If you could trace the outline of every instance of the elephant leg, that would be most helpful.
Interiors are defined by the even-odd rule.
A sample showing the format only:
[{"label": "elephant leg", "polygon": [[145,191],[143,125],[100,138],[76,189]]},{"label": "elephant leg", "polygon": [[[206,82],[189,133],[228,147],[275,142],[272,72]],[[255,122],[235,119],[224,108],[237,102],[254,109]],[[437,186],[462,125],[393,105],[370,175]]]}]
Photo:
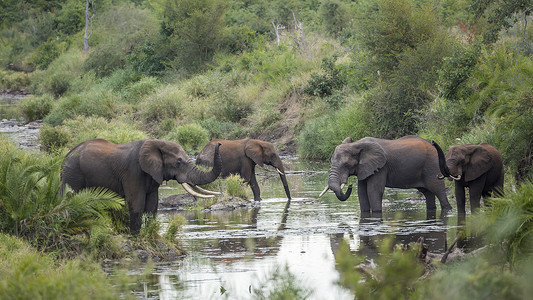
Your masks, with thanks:
[{"label": "elephant leg", "polygon": [[485,183],[485,176],[482,176],[469,184],[470,203],[471,207],[471,212],[473,213],[479,210],[480,208],[481,197],[483,192],[483,190]]},{"label": "elephant leg", "polygon": [[253,193],[255,202],[256,201],[261,201],[260,193],[260,189],[256,178],[255,172],[255,168],[252,168],[251,173],[250,179],[249,183]]},{"label": "elephant leg", "polygon": [[367,191],[367,184],[366,180],[364,181],[358,181],[358,196],[360,207],[361,212],[365,213],[370,212],[370,208],[371,209]]},{"label": "elephant leg", "polygon": [[144,212],[147,213],[151,214],[155,216],[157,212],[158,208],[158,189],[147,194],[146,197]]},{"label": "elephant leg", "polygon": [[426,201],[426,207],[427,211],[434,211],[436,210],[435,195],[434,193],[425,188],[417,188],[420,193],[424,194]]},{"label": "elephant leg", "polygon": [[145,207],[145,201],[146,193],[143,191],[139,191],[135,189],[125,189],[125,199],[128,205],[130,218],[130,234],[135,235],[139,233],[141,227],[142,217]]},{"label": "elephant leg", "polygon": [[455,192],[457,207],[459,215],[460,214],[464,214],[466,213],[465,208],[465,201],[466,203],[465,194],[465,189],[463,185],[459,182],[456,181],[455,186]]},{"label": "elephant leg", "polygon": [[382,172],[383,173],[378,173],[371,176],[367,179],[367,191],[369,202],[371,207],[372,213],[381,213],[382,209],[382,200],[384,192],[386,180],[386,174]]}]

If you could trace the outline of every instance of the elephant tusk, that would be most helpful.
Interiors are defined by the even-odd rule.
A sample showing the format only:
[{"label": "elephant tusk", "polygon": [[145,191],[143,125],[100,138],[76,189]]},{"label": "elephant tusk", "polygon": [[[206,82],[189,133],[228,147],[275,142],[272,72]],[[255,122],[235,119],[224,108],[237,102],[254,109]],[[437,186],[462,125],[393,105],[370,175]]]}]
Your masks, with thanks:
[{"label": "elephant tusk", "polygon": [[196,185],[193,185],[192,187],[200,192],[204,194],[211,195],[220,195],[223,193],[207,190],[202,188]]},{"label": "elephant tusk", "polygon": [[460,174],[457,176],[450,175],[451,178],[458,181],[461,179],[461,175]]},{"label": "elephant tusk", "polygon": [[437,178],[440,180],[444,179],[446,177],[440,174],[436,176],[438,177]]},{"label": "elephant tusk", "polygon": [[344,182],[343,185],[342,183],[340,187],[341,189],[342,191],[345,185]]},{"label": "elephant tusk", "polygon": [[329,190],[329,186],[326,186],[324,190],[320,193],[319,198],[321,197]]},{"label": "elephant tusk", "polygon": [[192,189],[190,185],[186,183],[182,183],[183,188],[190,194],[196,197],[203,198],[212,198],[215,196],[213,195],[204,195],[197,192]]},{"label": "elephant tusk", "polygon": [[277,168],[276,167],[277,172],[281,175],[283,176],[286,175],[282,172]]}]

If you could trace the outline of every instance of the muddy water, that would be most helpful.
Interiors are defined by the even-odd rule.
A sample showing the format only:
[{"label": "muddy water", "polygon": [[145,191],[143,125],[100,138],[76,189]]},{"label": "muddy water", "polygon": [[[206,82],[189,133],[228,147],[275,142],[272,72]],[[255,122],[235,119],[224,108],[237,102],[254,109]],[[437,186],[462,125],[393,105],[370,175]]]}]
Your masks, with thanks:
[{"label": "muddy water", "polygon": [[[335,268],[334,254],[342,240],[347,240],[352,252],[356,252],[371,258],[378,256],[377,243],[386,236],[392,236],[396,241],[408,243],[422,236],[432,252],[442,253],[455,237],[457,219],[453,211],[447,216],[427,216],[422,196],[414,190],[401,190],[387,189],[384,202],[384,211],[382,219],[361,219],[355,191],[347,202],[339,202],[333,193],[328,193],[320,199],[316,198],[327,182],[329,164],[320,163],[303,163],[293,159],[285,159],[288,180],[293,198],[289,203],[285,197],[282,185],[275,171],[268,168],[257,170],[263,200],[258,208],[249,208],[230,211],[205,212],[197,210],[184,212],[160,211],[158,216],[164,221],[179,213],[185,216],[188,221],[181,236],[181,240],[189,255],[177,261],[155,264],[151,282],[146,283],[136,292],[141,298],[162,299],[250,299],[259,288],[267,286],[276,267],[286,267],[297,279],[297,285],[312,291],[312,299],[353,299],[353,295],[336,283],[339,279],[339,274]],[[165,194],[173,194],[173,185],[160,190]],[[226,292],[221,296],[221,287]]]}]

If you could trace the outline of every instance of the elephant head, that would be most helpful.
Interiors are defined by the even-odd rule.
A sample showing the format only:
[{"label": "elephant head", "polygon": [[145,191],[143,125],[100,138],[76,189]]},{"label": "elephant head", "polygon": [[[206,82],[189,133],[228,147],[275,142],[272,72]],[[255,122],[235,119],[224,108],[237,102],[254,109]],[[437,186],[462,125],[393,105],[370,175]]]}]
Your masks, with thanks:
[{"label": "elephant head", "polygon": [[280,176],[281,181],[282,181],[287,198],[291,199],[290,193],[288,185],[286,178],[284,167],[280,158],[273,144],[271,143],[258,140],[249,140],[246,144],[244,149],[245,155],[249,158],[256,164],[262,167],[266,164],[272,166],[276,169]]},{"label": "elephant head", "polygon": [[491,155],[485,148],[478,145],[467,144],[461,145],[451,146],[448,151],[445,158],[442,148],[434,141],[432,143],[437,151],[439,159],[439,165],[441,172],[444,176],[442,177],[448,177],[456,180],[460,180],[462,179],[467,182],[474,180],[487,172],[491,166]]},{"label": "elephant head", "polygon": [[348,199],[352,190],[351,184],[346,193],[343,193],[342,186],[347,183],[349,176],[356,175],[359,181],[365,180],[372,175],[377,172],[385,165],[386,161],[385,151],[379,144],[362,140],[354,143],[352,138],[346,138],[341,145],[337,146],[331,159],[332,166],[329,175],[328,186],[325,190],[330,189],[334,192],[339,200],[344,201]]},{"label": "elephant head", "polygon": [[215,180],[220,174],[222,167],[219,151],[220,143],[217,143],[214,153],[214,164],[211,171],[205,172],[197,168],[185,151],[179,144],[172,142],[156,140],[146,140],[142,145],[139,152],[139,163],[142,170],[147,173],[159,184],[166,180],[177,180],[189,193],[200,197],[205,196],[191,190],[189,184],[194,186],[206,184]]}]

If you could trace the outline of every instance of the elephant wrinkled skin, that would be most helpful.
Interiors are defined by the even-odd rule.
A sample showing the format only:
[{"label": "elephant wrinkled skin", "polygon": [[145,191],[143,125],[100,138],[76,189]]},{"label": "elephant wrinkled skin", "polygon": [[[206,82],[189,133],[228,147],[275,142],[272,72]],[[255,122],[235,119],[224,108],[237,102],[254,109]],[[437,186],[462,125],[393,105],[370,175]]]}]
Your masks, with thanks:
[{"label": "elephant wrinkled skin", "polygon": [[328,186],[324,192],[329,188],[334,192],[339,200],[344,201],[348,199],[352,189],[351,184],[346,193],[342,192],[342,185],[347,183],[349,176],[354,175],[358,177],[358,194],[361,212],[382,213],[382,199],[385,187],[406,189],[415,188],[425,195],[426,201],[426,207],[428,211],[436,210],[435,195],[439,199],[442,211],[451,209],[446,195],[444,183],[436,177],[440,175],[437,152],[427,140],[416,136],[406,136],[396,140],[388,140],[369,137],[353,142],[352,138],[345,139],[341,145],[337,146],[331,160],[332,165],[329,176]]},{"label": "elephant wrinkled skin", "polygon": [[230,140],[216,139],[209,142],[201,151],[197,158],[196,164],[206,166],[212,166],[213,162],[213,152],[217,143],[221,143],[220,153],[222,164],[221,176],[226,177],[232,174],[239,174],[250,186],[253,192],[254,200],[258,201],[261,200],[259,187],[255,173],[255,168],[256,164],[262,167],[266,164],[276,168],[280,176],[287,198],[291,199],[290,193],[287,182],[284,167],[280,158],[273,144],[269,142],[253,139]]},{"label": "elephant wrinkled skin", "polygon": [[158,206],[158,189],[164,180],[176,180],[184,186],[187,191],[201,197],[202,193],[195,193],[190,186],[202,185],[214,181],[220,173],[221,169],[220,156],[218,152],[219,145],[216,145],[213,155],[214,166],[210,172],[204,172],[199,170],[179,144],[171,142],[150,139],[140,140],[122,144],[115,144],[103,139],[94,139],[83,142],[72,149],[66,156],[62,165],[61,186],[61,192],[67,184],[76,192],[88,187],[104,187],[124,197],[129,209],[130,219],[130,232],[135,235],[140,231],[142,213],[156,214]]},{"label": "elephant wrinkled skin", "polygon": [[504,174],[503,159],[500,153],[492,146],[486,143],[482,143],[478,145],[467,144],[451,146],[445,156],[440,146],[435,142],[433,142],[439,156],[439,166],[443,175],[455,181],[455,192],[458,210],[459,213],[464,214],[466,202],[465,195],[465,187],[469,188],[471,211],[474,212],[480,208],[481,197],[485,198],[491,195],[492,192],[502,192],[504,181]]}]

